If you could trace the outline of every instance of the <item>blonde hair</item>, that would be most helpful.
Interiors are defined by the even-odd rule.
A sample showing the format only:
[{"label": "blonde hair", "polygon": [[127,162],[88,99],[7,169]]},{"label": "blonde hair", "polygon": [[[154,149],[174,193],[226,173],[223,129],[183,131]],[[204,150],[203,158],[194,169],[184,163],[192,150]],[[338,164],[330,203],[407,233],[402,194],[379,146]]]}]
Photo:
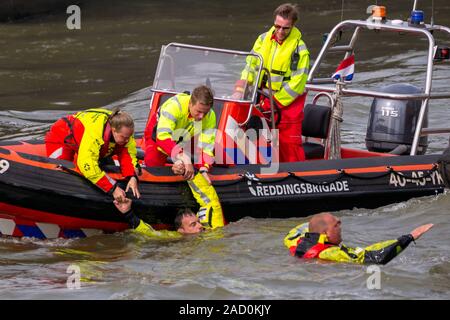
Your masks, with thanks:
[{"label": "blonde hair", "polygon": [[120,108],[119,107],[115,107],[112,111],[111,115],[109,117],[110,126],[116,130],[120,130],[123,127],[127,127],[133,129],[134,131],[134,123],[133,119],[130,114],[124,111],[120,110]]}]

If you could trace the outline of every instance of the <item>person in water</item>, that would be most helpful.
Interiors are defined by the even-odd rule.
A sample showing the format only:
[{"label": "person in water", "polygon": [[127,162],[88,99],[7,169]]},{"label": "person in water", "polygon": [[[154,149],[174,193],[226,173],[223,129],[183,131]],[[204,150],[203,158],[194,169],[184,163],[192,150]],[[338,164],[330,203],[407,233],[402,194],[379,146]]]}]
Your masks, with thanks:
[{"label": "person in water", "polygon": [[412,242],[418,239],[434,225],[432,224],[425,224],[415,229],[408,234],[400,236],[397,240],[389,240],[371,245],[365,248],[352,248],[342,244],[341,231],[341,223],[340,219],[329,213],[321,213],[313,216],[308,223],[304,223],[291,230],[284,239],[284,244],[289,248],[291,255],[306,259],[316,258],[338,262],[343,262],[365,264],[386,264],[394,258],[408,246]]},{"label": "person in water", "polygon": [[176,215],[174,223],[174,227],[176,231],[156,230],[148,224],[144,222],[138,217],[137,217],[132,208],[132,200],[126,197],[125,200],[121,202],[114,200],[114,204],[119,211],[124,215],[131,229],[133,229],[139,233],[152,237],[169,238],[176,238],[182,235],[197,234],[205,231],[205,227],[201,223],[199,217],[189,209],[181,209]]},{"label": "person in water", "polygon": [[[49,158],[74,161],[81,174],[104,192],[113,196],[115,200],[121,201],[125,199],[127,190],[131,189],[135,197],[140,198],[140,193],[138,188],[136,148],[136,143],[133,137],[134,129],[134,121],[129,114],[117,108],[112,111],[105,109],[98,108],[83,111],[62,118],[54,123],[45,137],[46,152]],[[124,191],[117,182],[100,168],[100,160],[113,155],[117,155],[120,164],[122,176],[127,180],[127,185]]]},{"label": "person in water", "polygon": [[[224,223],[222,208],[217,194],[208,176],[208,172],[214,161],[214,155],[216,124],[216,117],[213,109],[214,95],[211,89],[204,84],[195,88],[191,94],[183,93],[175,95],[162,104],[158,111],[153,114],[144,132],[145,144],[145,156],[144,160],[147,167],[164,166],[169,156],[174,163],[172,169],[173,173],[183,177],[187,182],[193,195],[200,207],[198,215],[205,227],[210,228],[223,227]],[[192,138],[198,134],[198,145],[194,146],[199,160],[193,164],[189,153],[191,148],[183,148],[185,142],[191,142],[197,140]],[[182,138],[178,137],[182,132]]]}]

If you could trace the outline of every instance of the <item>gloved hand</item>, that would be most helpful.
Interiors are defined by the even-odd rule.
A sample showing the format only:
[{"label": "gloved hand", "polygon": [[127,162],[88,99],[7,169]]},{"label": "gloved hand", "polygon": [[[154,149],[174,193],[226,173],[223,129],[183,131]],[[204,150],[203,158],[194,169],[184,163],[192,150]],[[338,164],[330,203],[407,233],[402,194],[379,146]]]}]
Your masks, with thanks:
[{"label": "gloved hand", "polygon": [[247,81],[241,79],[236,81],[234,89],[234,92],[231,97],[234,99],[238,100],[243,98],[245,93],[245,89],[247,85]]}]

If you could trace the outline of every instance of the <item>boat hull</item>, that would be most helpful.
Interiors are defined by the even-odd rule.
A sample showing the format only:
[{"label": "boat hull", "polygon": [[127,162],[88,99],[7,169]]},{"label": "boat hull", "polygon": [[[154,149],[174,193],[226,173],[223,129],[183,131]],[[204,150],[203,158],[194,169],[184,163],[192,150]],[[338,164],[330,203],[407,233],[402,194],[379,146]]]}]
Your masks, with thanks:
[{"label": "boat hull", "polygon": [[[230,167],[214,167],[211,173],[211,177],[224,209],[226,222],[236,221],[244,217],[273,218],[304,217],[318,212],[357,208],[373,208],[422,196],[434,195],[444,191],[444,182],[436,166],[440,155],[419,156],[376,157],[356,158],[336,160],[321,160],[281,164],[275,174],[260,174],[268,166],[256,165],[246,165]],[[98,189],[77,173],[71,162],[54,160],[19,151],[23,146],[11,144],[0,147],[0,233],[7,235],[46,238],[56,235],[60,237],[82,236],[99,232],[117,232],[127,228],[126,221],[113,205],[110,197]],[[176,212],[181,206],[196,209],[196,204],[186,183],[179,177],[172,175],[170,167],[155,168],[144,168],[140,181],[141,199],[134,201],[136,213],[147,222],[156,225],[171,225]],[[119,167],[109,165],[106,169],[114,178],[121,180]],[[46,233],[40,229],[51,230]]]}]

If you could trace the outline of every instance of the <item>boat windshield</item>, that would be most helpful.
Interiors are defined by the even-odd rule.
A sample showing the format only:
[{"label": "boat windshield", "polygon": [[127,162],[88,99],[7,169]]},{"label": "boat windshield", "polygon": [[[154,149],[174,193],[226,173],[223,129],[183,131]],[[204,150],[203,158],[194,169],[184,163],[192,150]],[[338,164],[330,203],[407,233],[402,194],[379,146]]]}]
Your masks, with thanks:
[{"label": "boat windshield", "polygon": [[[226,101],[235,101],[251,103],[256,100],[256,87],[254,84],[258,82],[262,66],[261,57],[254,53],[211,48],[189,45],[174,43],[162,47],[155,78],[152,88],[153,91],[160,91],[172,93],[181,93],[187,91],[191,92],[196,87],[200,85],[206,85],[213,89],[215,99]],[[235,87],[237,83],[244,93],[241,97],[235,93]]]}]

